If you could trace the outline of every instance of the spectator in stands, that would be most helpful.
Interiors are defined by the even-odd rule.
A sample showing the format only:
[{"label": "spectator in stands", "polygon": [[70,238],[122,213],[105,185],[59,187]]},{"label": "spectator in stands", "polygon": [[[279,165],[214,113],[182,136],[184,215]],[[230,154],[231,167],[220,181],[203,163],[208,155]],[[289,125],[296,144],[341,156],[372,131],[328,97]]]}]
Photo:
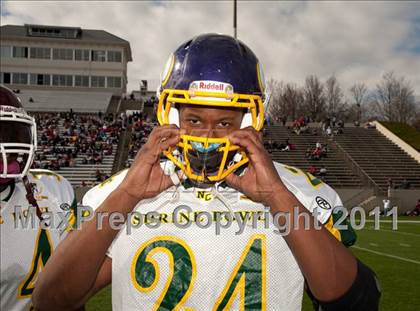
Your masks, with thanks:
[{"label": "spectator in stands", "polygon": [[274,143],[275,143],[273,139],[268,139],[265,144],[264,143],[266,150],[267,148],[267,151],[271,153],[275,148]]},{"label": "spectator in stands", "polygon": [[316,148],[312,151],[311,155],[311,159],[314,160],[320,160],[321,156],[322,152],[321,154],[321,150],[320,148]]},{"label": "spectator in stands", "polygon": [[327,175],[327,171],[326,167],[321,167],[319,171],[319,176],[322,176],[323,177]]},{"label": "spectator in stands", "polygon": [[310,128],[309,130],[309,134],[316,136],[318,135],[318,132],[316,128]]},{"label": "spectator in stands", "polygon": [[283,127],[285,127],[286,126],[287,118],[286,116],[283,116],[281,119]]},{"label": "spectator in stands", "polygon": [[94,163],[97,164],[102,164],[102,159],[103,161],[102,155],[98,153],[95,153],[94,156]]},{"label": "spectator in stands", "polygon": [[308,170],[309,173],[313,175],[316,175],[318,172],[318,168],[313,165],[311,165]]},{"label": "spectator in stands", "polygon": [[284,143],[282,143],[276,146],[276,147],[282,151],[290,151],[295,149],[295,145],[294,145],[289,142],[289,138],[287,138]]},{"label": "spectator in stands", "polygon": [[305,153],[305,157],[306,159],[310,159],[311,157],[312,152],[310,148],[307,148]]},{"label": "spectator in stands", "polygon": [[331,119],[327,118],[322,122],[322,131],[325,132],[328,126],[329,127],[330,125],[330,120]]},{"label": "spectator in stands", "polygon": [[404,178],[404,179],[399,187],[401,189],[410,189],[411,185],[411,184],[408,180]]},{"label": "spectator in stands", "polygon": [[420,216],[420,199],[418,199],[417,203],[414,209],[410,211],[406,212],[406,214],[404,215],[411,216]]},{"label": "spectator in stands", "polygon": [[103,175],[102,173],[98,168],[95,173],[95,177],[97,182],[102,182],[103,180]]},{"label": "spectator in stands", "polygon": [[321,157],[325,157],[326,159],[328,152],[328,145],[325,144],[321,146]]},{"label": "spectator in stands", "polygon": [[332,130],[330,126],[329,125],[326,129],[326,134],[327,136],[331,136],[332,134]]},{"label": "spectator in stands", "polygon": [[336,125],[336,120],[337,122],[336,116],[333,116],[332,121],[331,119],[331,123],[332,127],[335,127]]},{"label": "spectator in stands", "polygon": [[376,129],[376,125],[370,122],[367,122],[366,124],[366,128],[369,129]]}]

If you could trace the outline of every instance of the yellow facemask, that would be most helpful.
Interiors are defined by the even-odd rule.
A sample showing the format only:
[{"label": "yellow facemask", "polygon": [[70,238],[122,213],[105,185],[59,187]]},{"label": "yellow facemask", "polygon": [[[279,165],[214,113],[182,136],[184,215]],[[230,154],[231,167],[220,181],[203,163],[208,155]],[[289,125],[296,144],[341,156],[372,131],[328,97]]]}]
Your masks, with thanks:
[{"label": "yellow facemask", "polygon": [[[249,161],[243,149],[236,145],[231,144],[227,137],[219,138],[214,138],[186,135],[181,135],[180,141],[177,146],[164,151],[164,155],[183,171],[186,177],[192,180],[199,182],[207,181],[212,182],[216,182],[222,180],[231,173]],[[157,111],[157,117],[160,125],[173,124],[179,125],[179,112],[175,105],[180,105],[184,104],[201,106],[222,107],[227,107],[236,108],[247,111],[243,118],[241,128],[252,126],[255,130],[261,131],[264,121],[264,106],[261,96],[255,95],[233,93],[229,94],[216,92],[194,91],[171,89],[164,89],[160,95]],[[193,145],[198,145],[207,150],[213,146],[217,145],[218,159],[220,159],[220,164],[217,170],[209,174],[204,169],[200,172],[194,171],[191,165],[191,153],[194,149]],[[235,157],[228,157],[232,152],[236,152]]]}]

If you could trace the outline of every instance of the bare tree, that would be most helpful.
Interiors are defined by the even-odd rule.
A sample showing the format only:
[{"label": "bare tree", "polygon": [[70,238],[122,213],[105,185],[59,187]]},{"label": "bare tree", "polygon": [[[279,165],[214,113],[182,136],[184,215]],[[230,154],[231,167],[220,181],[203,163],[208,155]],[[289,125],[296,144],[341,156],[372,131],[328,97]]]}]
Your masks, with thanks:
[{"label": "bare tree", "polygon": [[284,85],[282,81],[279,81],[274,79],[270,79],[267,84],[267,87],[270,91],[270,100],[269,105],[270,106],[266,107],[267,114],[271,119],[275,121],[279,121],[279,118],[283,116],[286,111],[286,107],[284,107],[282,102],[281,100],[281,96],[283,92]]},{"label": "bare tree", "polygon": [[290,83],[285,84],[281,81],[273,80],[273,79],[268,82],[271,94],[271,98],[270,105],[268,109],[268,113],[273,120],[279,121],[284,118],[293,120],[296,119],[303,103],[303,93],[301,89],[297,85]]},{"label": "bare tree", "polygon": [[414,91],[409,81],[406,81],[404,77],[396,77],[392,71],[384,74],[378,85],[377,83],[375,94],[375,106],[379,116],[388,121],[393,121],[405,123],[409,123],[415,116],[416,108],[414,95]]},{"label": "bare tree", "polygon": [[362,107],[366,99],[367,88],[365,84],[366,83],[358,82],[360,83],[355,83],[350,89],[350,93],[352,96],[352,98],[355,106],[354,110],[356,111],[357,118],[356,116],[357,121],[361,122],[362,116]]},{"label": "bare tree", "polygon": [[325,83],[325,98],[328,111],[329,114],[332,115],[338,116],[338,115],[343,113],[344,111],[344,104],[343,99],[344,95],[340,86],[335,76],[333,74]]},{"label": "bare tree", "polygon": [[304,102],[304,98],[302,89],[295,84],[289,83],[287,83],[284,88],[282,96],[282,100],[287,109],[288,112],[287,117],[290,117],[291,121],[296,119],[301,115],[302,107]]},{"label": "bare tree", "polygon": [[305,80],[305,85],[303,90],[304,102],[304,107],[309,114],[312,119],[316,121],[322,119],[325,115],[325,108],[326,108],[324,92],[323,93],[324,88],[318,77],[314,75],[309,75]]}]

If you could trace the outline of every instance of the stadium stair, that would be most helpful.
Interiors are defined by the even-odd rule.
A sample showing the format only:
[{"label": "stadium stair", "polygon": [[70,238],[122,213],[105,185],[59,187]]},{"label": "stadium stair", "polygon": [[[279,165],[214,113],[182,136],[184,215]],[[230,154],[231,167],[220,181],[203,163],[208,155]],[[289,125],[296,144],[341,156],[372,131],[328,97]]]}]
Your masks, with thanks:
[{"label": "stadium stair", "polygon": [[[328,170],[326,176],[322,178],[325,182],[335,188],[360,188],[364,186],[358,175],[353,173],[352,169],[347,165],[345,160],[340,153],[336,152],[332,145],[334,143],[321,134],[321,129],[317,128],[317,134],[302,133],[298,135],[286,127],[278,125],[266,126],[266,134],[264,138],[266,140],[272,139],[278,143],[285,143],[286,139],[289,138],[289,142],[296,146],[296,150],[286,151],[272,151],[271,154],[273,160],[284,164],[296,167],[307,172],[312,165],[318,168],[324,167]],[[309,148],[313,150],[318,142],[328,146],[328,152],[327,157],[319,160],[310,160],[305,157],[306,150]]]},{"label": "stadium stair", "polygon": [[344,128],[344,134],[338,135],[334,137],[334,141],[346,151],[357,164],[378,186],[382,194],[386,193],[388,186],[388,180],[390,177],[395,187],[399,187],[405,179],[409,182],[412,189],[420,189],[420,164],[411,157],[396,145],[375,129],[370,129],[355,127]]}]

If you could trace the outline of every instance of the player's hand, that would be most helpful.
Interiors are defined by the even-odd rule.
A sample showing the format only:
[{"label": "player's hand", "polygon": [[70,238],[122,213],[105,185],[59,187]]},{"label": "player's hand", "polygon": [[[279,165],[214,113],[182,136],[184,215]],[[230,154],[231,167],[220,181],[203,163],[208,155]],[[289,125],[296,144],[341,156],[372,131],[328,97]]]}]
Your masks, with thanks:
[{"label": "player's hand", "polygon": [[252,128],[247,128],[235,131],[229,134],[228,137],[231,143],[244,148],[249,159],[249,163],[245,172],[242,176],[238,176],[233,173],[229,174],[226,178],[226,182],[232,187],[243,193],[248,197],[255,202],[261,202],[269,207],[275,195],[288,190],[284,185],[279,176],[268,153],[263,146],[262,135]]},{"label": "player's hand", "polygon": [[147,141],[138,152],[135,159],[130,168],[126,176],[118,188],[139,200],[141,200],[154,197],[166,189],[173,185],[173,184],[169,176],[165,175],[160,165],[160,154],[165,150],[176,145],[179,141],[180,137],[180,131],[178,127],[174,125],[165,125],[154,128],[154,129],[149,136]]}]

